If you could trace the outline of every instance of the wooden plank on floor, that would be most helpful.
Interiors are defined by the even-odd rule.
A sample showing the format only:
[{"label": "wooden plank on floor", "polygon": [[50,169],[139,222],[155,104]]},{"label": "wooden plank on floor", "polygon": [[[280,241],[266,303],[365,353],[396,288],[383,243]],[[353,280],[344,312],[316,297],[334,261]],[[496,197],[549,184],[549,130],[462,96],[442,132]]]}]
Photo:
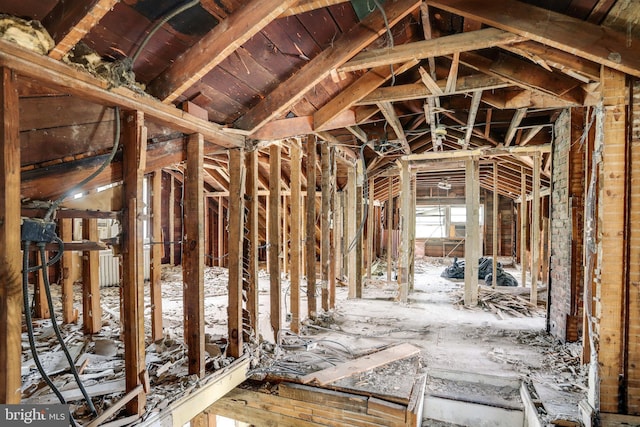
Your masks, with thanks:
[{"label": "wooden plank on floor", "polygon": [[343,378],[347,377],[399,360],[407,358],[420,353],[420,349],[408,343],[404,343],[399,345],[365,356],[313,373],[307,375],[301,378],[301,382],[304,384],[312,383],[320,385],[325,385]]},{"label": "wooden plank on floor", "polygon": [[184,189],[184,212],[183,216],[184,238],[182,247],[184,332],[185,342],[188,348],[188,372],[202,378],[205,374],[204,305],[204,233],[203,226],[204,222],[203,173],[203,137],[199,134],[191,134],[187,146],[187,156]]}]

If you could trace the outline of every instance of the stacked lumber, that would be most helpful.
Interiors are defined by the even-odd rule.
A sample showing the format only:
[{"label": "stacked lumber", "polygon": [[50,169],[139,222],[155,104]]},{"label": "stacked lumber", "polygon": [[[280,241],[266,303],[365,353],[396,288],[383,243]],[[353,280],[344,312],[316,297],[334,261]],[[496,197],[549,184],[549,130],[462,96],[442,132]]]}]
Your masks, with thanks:
[{"label": "stacked lumber", "polygon": [[[504,314],[510,315],[516,317],[532,317],[540,315],[539,309],[528,301],[517,295],[487,287],[479,287],[478,296],[478,307],[490,311],[502,319]],[[464,306],[464,291],[460,290],[452,293],[452,297],[455,305],[460,305]]]}]

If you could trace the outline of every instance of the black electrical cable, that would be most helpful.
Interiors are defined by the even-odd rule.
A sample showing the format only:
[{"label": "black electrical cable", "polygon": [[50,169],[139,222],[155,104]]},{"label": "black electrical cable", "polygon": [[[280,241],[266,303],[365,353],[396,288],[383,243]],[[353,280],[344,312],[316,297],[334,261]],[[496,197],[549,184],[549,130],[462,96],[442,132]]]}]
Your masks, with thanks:
[{"label": "black electrical cable", "polygon": [[120,112],[119,107],[114,107],[115,117],[115,139],[113,147],[109,157],[105,160],[99,168],[52,203],[45,215],[44,220],[46,221],[50,221],[53,214],[58,208],[61,203],[67,198],[73,195],[85,185],[97,176],[111,163],[118,149],[120,140],[120,129],[121,125],[120,120]]},{"label": "black electrical cable", "polygon": [[[40,253],[42,273],[44,281],[44,286],[52,324],[54,331],[69,364],[70,370],[74,377],[78,386],[88,405],[91,412],[94,416],[98,415],[97,411],[92,401],[83,384],[75,367],[75,362],[71,356],[60,332],[55,315],[48,274],[46,269],[49,265],[46,259],[45,243],[37,243]],[[56,237],[56,241],[58,242],[59,250],[58,254],[62,254],[64,250],[64,243],[60,238]]]},{"label": "black electrical cable", "polygon": [[[25,316],[25,320],[27,328],[27,332],[31,353],[35,364],[42,378],[50,388],[62,404],[67,404],[66,400],[47,374],[42,365],[36,349],[29,299],[28,284],[28,274],[30,270],[29,265],[29,250],[31,243],[30,241],[25,241],[23,251],[23,262],[22,281],[23,299]],[[74,426],[78,426],[76,422],[71,416],[71,420]]]},{"label": "black electrical cable", "polygon": [[170,11],[161,18],[154,26],[150,31],[131,57],[132,66],[136,62],[144,48],[156,32],[167,22],[179,14],[195,6],[200,3],[200,0],[193,0],[189,2]]}]

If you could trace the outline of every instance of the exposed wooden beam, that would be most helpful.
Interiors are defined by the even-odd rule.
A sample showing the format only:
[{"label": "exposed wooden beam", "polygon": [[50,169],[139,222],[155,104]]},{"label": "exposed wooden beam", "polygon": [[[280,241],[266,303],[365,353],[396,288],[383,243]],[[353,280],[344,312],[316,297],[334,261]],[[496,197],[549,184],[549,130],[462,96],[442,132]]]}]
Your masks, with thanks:
[{"label": "exposed wooden beam", "polygon": [[467,157],[465,167],[465,193],[466,215],[465,236],[464,253],[465,259],[464,302],[465,306],[476,306],[478,303],[478,264],[476,261],[481,255],[479,238],[480,234],[479,215],[480,196],[479,187],[479,166],[478,157]]},{"label": "exposed wooden beam", "polygon": [[246,225],[249,243],[248,253],[244,255],[248,261],[247,270],[248,276],[247,281],[248,287],[246,304],[249,316],[249,322],[252,329],[257,336],[259,329],[259,285],[258,280],[259,244],[259,213],[260,205],[258,193],[259,189],[258,176],[258,150],[253,150],[246,153],[245,160],[247,175],[246,174],[247,214]]},{"label": "exposed wooden beam", "polygon": [[541,126],[536,126],[529,129],[527,131],[523,136],[519,143],[520,146],[528,145],[526,144],[533,139],[542,129],[544,129],[545,125],[539,125]]},{"label": "exposed wooden beam", "polygon": [[327,313],[329,309],[329,288],[330,242],[330,207],[331,191],[330,146],[328,142],[321,143],[321,231],[320,235],[321,257],[321,291],[322,289],[321,299],[322,309]]},{"label": "exposed wooden beam", "polygon": [[[422,83],[417,83],[385,87],[380,88],[373,91],[367,96],[362,98],[356,105],[374,104],[384,101],[395,102],[416,99],[421,99],[440,96],[446,86],[445,80],[437,82],[440,89],[440,93],[436,93]],[[475,74],[468,76],[462,77],[457,80],[456,91],[446,95],[463,94],[479,90],[485,90],[489,91],[510,86],[510,83],[506,82],[500,76],[489,76],[481,74]]]},{"label": "exposed wooden beam", "polygon": [[394,75],[399,75],[406,71],[415,65],[418,61],[414,59],[407,62],[396,69],[388,66],[380,67],[370,70],[349,86],[339,93],[318,110],[313,116],[314,128],[319,131],[332,129],[331,124],[340,114],[387,81]]},{"label": "exposed wooden beam", "polygon": [[[431,76],[423,67],[419,67],[419,70],[423,84],[427,87],[432,95],[440,96],[444,94],[444,90],[441,87],[436,80],[434,80]],[[445,83],[445,89],[446,87],[446,81]]]},{"label": "exposed wooden beam", "polygon": [[222,131],[222,127],[214,123],[197,118],[170,105],[164,104],[149,97],[142,97],[137,93],[125,87],[110,88],[108,83],[71,67],[63,63],[21,48],[12,43],[0,40],[0,65],[13,69],[21,75],[35,80],[69,94],[103,105],[116,106],[142,112],[159,124],[189,134],[197,132],[203,134],[205,139],[223,147],[244,147],[244,137]]},{"label": "exposed wooden beam", "polygon": [[356,125],[357,126],[349,126],[345,128],[363,143],[367,143],[368,141],[367,135],[366,133],[363,129]]},{"label": "exposed wooden beam", "polygon": [[[305,93],[329,75],[331,71],[344,63],[386,31],[385,22],[381,13],[376,12],[370,14],[333,43],[333,47],[325,50],[310,61],[300,70],[280,85],[246,114],[237,120],[235,124],[237,128],[252,132],[288,109],[306,94]],[[399,0],[392,3],[385,3],[384,8],[386,20],[391,27],[418,7],[420,2],[416,0]]]},{"label": "exposed wooden beam", "polygon": [[458,76],[459,60],[460,56],[460,52],[454,52],[452,56],[452,62],[448,76],[445,91],[448,94],[454,92],[456,89],[456,84]]},{"label": "exposed wooden beam", "polygon": [[542,43],[635,76],[640,76],[640,57],[637,53],[637,46],[640,41],[632,35],[625,34],[562,14],[513,0],[489,3],[470,0],[429,0],[430,5],[461,16],[471,18],[500,29],[521,35],[532,40]]},{"label": "exposed wooden beam", "polygon": [[443,56],[466,51],[482,49],[526,40],[526,36],[524,37],[493,28],[489,28],[481,30],[453,35],[427,40],[399,45],[394,47],[373,49],[361,52],[352,59],[339,68],[341,72],[352,71],[406,62],[413,59],[423,59],[435,56]]},{"label": "exposed wooden beam", "polygon": [[478,110],[482,96],[482,91],[474,91],[473,94],[467,122],[467,127],[465,132],[464,147],[466,149],[471,139],[471,137],[475,125],[475,121]]},{"label": "exposed wooden beam", "polygon": [[291,6],[283,13],[279,16],[282,17],[291,16],[314,10],[344,3],[349,1],[347,0],[300,0]]},{"label": "exposed wooden beam", "polygon": [[382,101],[384,102],[377,103],[378,107],[384,116],[388,123],[393,129],[396,134],[397,139],[399,140],[403,148],[405,154],[411,154],[411,148],[408,143],[404,132],[402,124],[398,118],[396,114],[392,104],[386,101]]},{"label": "exposed wooden beam", "polygon": [[0,124],[0,183],[2,190],[0,194],[0,266],[3,279],[0,285],[0,402],[7,404],[18,404],[21,400],[21,336],[22,300],[21,273],[22,269],[20,231],[21,224],[20,209],[20,165],[19,102],[17,84],[17,75],[12,70],[2,67],[0,71],[0,113],[2,117]]},{"label": "exposed wooden beam", "polygon": [[306,147],[307,160],[306,165],[307,188],[305,229],[306,229],[305,253],[307,281],[307,292],[308,314],[311,318],[315,317],[317,312],[317,307],[315,291],[316,291],[316,190],[316,142],[315,137],[308,137]]},{"label": "exposed wooden beam", "polygon": [[54,40],[55,46],[47,55],[56,60],[60,60],[67,53],[95,27],[98,23],[119,1],[117,0],[64,0],[57,3],[54,7],[42,21],[42,23]]},{"label": "exposed wooden beam", "polygon": [[504,144],[506,147],[510,146],[514,136],[521,122],[525,116],[527,112],[527,108],[522,108],[515,111],[506,134]]},{"label": "exposed wooden beam", "polygon": [[228,18],[217,25],[191,48],[177,58],[170,67],[153,81],[148,88],[149,92],[166,103],[172,102],[185,91],[192,86],[242,45],[295,3],[297,0],[252,0],[252,1],[233,12]]},{"label": "exposed wooden beam", "polygon": [[596,63],[574,55],[570,53],[532,41],[527,41],[510,45],[503,45],[501,48],[520,55],[537,63],[542,62],[564,73],[585,83],[592,81],[599,81],[600,77],[600,65]]}]

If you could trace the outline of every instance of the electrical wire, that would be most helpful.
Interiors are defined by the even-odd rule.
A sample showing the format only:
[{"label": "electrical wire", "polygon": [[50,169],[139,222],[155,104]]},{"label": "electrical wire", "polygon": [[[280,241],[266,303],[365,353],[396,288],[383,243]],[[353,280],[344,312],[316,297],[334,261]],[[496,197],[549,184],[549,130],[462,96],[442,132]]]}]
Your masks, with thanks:
[{"label": "electrical wire", "polygon": [[191,0],[191,1],[174,9],[170,11],[161,18],[152,28],[131,57],[131,67],[136,62],[144,48],[150,40],[161,27],[167,22],[176,16],[185,11],[199,4],[201,0]]},{"label": "electrical wire", "polygon": [[[88,405],[90,410],[94,416],[98,415],[97,411],[90,397],[83,384],[75,367],[75,363],[69,352],[67,347],[61,334],[58,326],[55,314],[53,302],[51,294],[49,278],[47,272],[48,265],[46,258],[45,243],[38,243],[37,245],[40,253],[42,274],[44,281],[45,292],[50,314],[53,329],[69,364],[70,370],[78,386]],[[62,254],[64,250],[64,243],[60,238],[56,237],[56,241],[58,242],[59,250],[58,254]]]},{"label": "electrical wire", "polygon": [[[368,203],[373,203],[368,196],[369,189],[368,188],[368,180],[366,167],[364,155],[364,149],[368,144],[362,144],[359,151],[360,159],[362,163],[363,173],[363,199],[368,200]],[[367,220],[368,214],[368,209],[363,209],[362,219],[357,230],[356,234],[347,249],[347,253],[351,252],[356,246],[364,230],[364,227]]]},{"label": "electrical wire", "polygon": [[53,202],[46,213],[44,220],[46,221],[50,221],[53,214],[64,200],[78,192],[81,188],[101,173],[113,160],[118,149],[120,141],[120,130],[121,126],[120,119],[120,111],[118,106],[114,107],[115,121],[115,131],[114,144],[111,152],[108,158],[103,162],[99,168]]},{"label": "electrical wire", "polygon": [[[25,320],[27,328],[27,332],[31,353],[35,364],[42,378],[59,400],[61,404],[67,404],[66,400],[45,371],[43,367],[36,349],[29,299],[28,280],[28,273],[30,272],[29,261],[29,252],[31,241],[24,241],[23,254],[22,288],[23,294],[23,300],[25,316]],[[78,426],[72,415],[70,418],[74,426]]]}]

